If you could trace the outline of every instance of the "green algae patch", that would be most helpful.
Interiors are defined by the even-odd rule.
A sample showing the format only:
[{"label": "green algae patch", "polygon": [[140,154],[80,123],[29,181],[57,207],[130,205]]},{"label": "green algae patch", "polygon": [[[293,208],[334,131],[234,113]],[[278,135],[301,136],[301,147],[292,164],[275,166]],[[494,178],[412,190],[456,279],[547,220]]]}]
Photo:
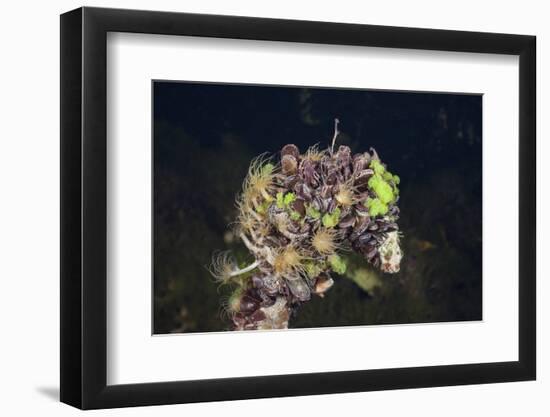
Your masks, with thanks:
[{"label": "green algae patch", "polygon": [[379,175],[376,174],[369,179],[368,184],[369,188],[374,191],[374,192],[380,201],[385,204],[390,204],[395,200],[395,196],[393,191],[393,187],[385,180]]},{"label": "green algae patch", "polygon": [[332,270],[336,273],[341,275],[345,274],[347,267],[347,265],[343,258],[336,254],[332,254],[328,259],[328,261],[330,265]]},{"label": "green algae patch", "polygon": [[387,170],[381,162],[377,160],[373,160],[369,167],[373,170],[374,174],[368,181],[368,187],[374,194],[376,198],[368,198],[364,205],[369,209],[369,216],[374,217],[384,215],[388,212],[388,206],[396,201],[397,197],[399,194],[398,184],[400,183],[400,178]]},{"label": "green algae patch", "polygon": [[388,205],[383,203],[380,199],[376,198],[373,198],[375,199],[369,197],[366,202],[365,205],[368,209],[369,210],[369,214],[371,217],[375,217],[381,215],[385,215],[388,211]]},{"label": "green algae patch", "polygon": [[336,226],[339,222],[341,210],[337,207],[332,213],[328,213],[324,214],[322,218],[322,225],[328,228],[332,228]]},{"label": "green algae patch", "polygon": [[322,263],[318,263],[310,261],[311,262],[306,262],[304,265],[305,271],[307,275],[310,279],[314,279],[315,278],[323,272],[324,268],[324,264]]},{"label": "green algae patch", "polygon": [[312,206],[311,205],[307,205],[306,208],[306,216],[316,220],[320,219],[321,215],[320,211],[316,209]]}]

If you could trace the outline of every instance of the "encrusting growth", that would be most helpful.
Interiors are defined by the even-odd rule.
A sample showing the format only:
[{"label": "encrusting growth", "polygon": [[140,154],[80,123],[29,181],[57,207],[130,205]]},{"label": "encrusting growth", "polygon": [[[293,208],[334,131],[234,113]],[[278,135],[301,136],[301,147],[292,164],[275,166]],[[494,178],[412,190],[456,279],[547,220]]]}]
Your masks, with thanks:
[{"label": "encrusting growth", "polygon": [[237,200],[237,234],[255,259],[251,264],[240,267],[227,251],[214,256],[211,271],[218,282],[236,285],[234,292],[224,304],[235,330],[287,328],[289,319],[302,303],[306,302],[314,295],[322,296],[334,284],[331,273],[342,274],[346,273],[346,261],[339,253],[345,248],[362,255],[370,264],[386,273],[398,273],[402,255],[398,225],[399,177],[390,173],[374,149],[353,155],[349,147],[341,146],[333,151],[339,134],[337,118],[334,137],[328,150],[319,150],[317,146],[310,147],[303,155],[294,144],[285,145],[280,152],[280,161],[276,164],[262,155],[252,162],[243,184],[243,189]]}]

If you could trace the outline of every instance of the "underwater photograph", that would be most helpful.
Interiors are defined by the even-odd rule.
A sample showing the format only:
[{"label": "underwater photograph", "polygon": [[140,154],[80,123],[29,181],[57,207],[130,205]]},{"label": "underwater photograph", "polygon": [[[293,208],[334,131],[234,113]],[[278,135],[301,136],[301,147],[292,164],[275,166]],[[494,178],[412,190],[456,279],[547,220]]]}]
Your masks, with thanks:
[{"label": "underwater photograph", "polygon": [[434,323],[482,320],[482,96],[473,94],[191,82],[154,80],[152,84],[153,212],[153,334],[313,328],[391,324]]}]

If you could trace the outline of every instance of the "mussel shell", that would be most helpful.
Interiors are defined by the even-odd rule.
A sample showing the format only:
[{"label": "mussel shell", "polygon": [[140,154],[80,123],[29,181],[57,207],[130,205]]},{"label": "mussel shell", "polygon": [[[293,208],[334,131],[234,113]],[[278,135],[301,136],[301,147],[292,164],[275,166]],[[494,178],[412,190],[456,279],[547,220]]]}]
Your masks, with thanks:
[{"label": "mussel shell", "polygon": [[314,287],[314,293],[319,295],[323,294],[327,291],[333,286],[334,282],[332,278],[327,274],[323,273],[316,279]]},{"label": "mussel shell", "polygon": [[292,155],[297,161],[300,157],[300,153],[299,149],[296,145],[292,144],[287,144],[282,148],[281,153],[281,157],[283,157],[286,155]]},{"label": "mussel shell", "polygon": [[291,189],[295,186],[298,181],[299,180],[298,175],[292,175],[285,177],[283,184],[285,188],[290,189]]},{"label": "mussel shell", "polygon": [[324,184],[321,188],[319,193],[320,197],[324,199],[328,198],[332,196],[333,188],[332,186],[328,184]]},{"label": "mussel shell", "polygon": [[312,160],[305,159],[301,161],[299,168],[299,174],[304,182],[314,188],[316,188],[319,184],[320,177],[319,176],[315,169],[315,164]]},{"label": "mussel shell", "polygon": [[239,310],[244,313],[250,313],[256,310],[260,307],[260,300],[247,294],[246,294],[241,297],[240,303]]},{"label": "mussel shell", "polygon": [[283,174],[288,175],[292,175],[296,173],[297,171],[298,166],[298,162],[296,158],[292,155],[289,154],[285,155],[281,158],[281,167]]},{"label": "mussel shell", "polygon": [[311,201],[312,199],[312,191],[308,186],[308,185],[302,182],[298,182],[294,187],[294,190],[297,196],[298,197],[306,201]]},{"label": "mussel shell", "polygon": [[264,312],[260,309],[258,309],[250,316],[250,320],[253,322],[257,323],[262,321],[266,319],[266,316]]},{"label": "mussel shell", "polygon": [[371,240],[372,236],[370,233],[365,233],[361,235],[360,235],[358,239],[358,241],[362,244],[366,244]]},{"label": "mussel shell", "polygon": [[359,217],[357,222],[354,227],[354,231],[352,232],[358,236],[362,234],[368,227],[370,223],[370,217]]},{"label": "mussel shell", "polygon": [[365,169],[355,174],[357,175],[356,176],[354,183],[356,187],[360,190],[361,190],[367,187],[369,178],[375,173],[372,169]]},{"label": "mussel shell", "polygon": [[353,172],[357,174],[364,170],[368,168],[369,160],[369,158],[365,157],[364,154],[356,154],[353,158]]},{"label": "mussel shell", "polygon": [[305,209],[305,205],[304,200],[300,199],[296,199],[292,204],[293,209],[299,213],[300,213],[301,216],[304,216],[306,211]]},{"label": "mussel shell", "polygon": [[331,198],[327,198],[326,201],[327,212],[332,213],[335,209],[337,205],[337,204],[336,200]]},{"label": "mussel shell", "polygon": [[352,215],[348,215],[339,221],[338,226],[340,228],[347,228],[352,227],[354,226],[356,221],[356,217]]},{"label": "mussel shell", "polygon": [[286,279],[287,285],[293,295],[300,301],[308,301],[311,297],[311,292],[309,287],[302,278],[295,278],[293,279]]},{"label": "mussel shell", "polygon": [[356,204],[355,207],[355,211],[358,216],[363,217],[369,217],[369,211],[367,207],[362,204]]}]

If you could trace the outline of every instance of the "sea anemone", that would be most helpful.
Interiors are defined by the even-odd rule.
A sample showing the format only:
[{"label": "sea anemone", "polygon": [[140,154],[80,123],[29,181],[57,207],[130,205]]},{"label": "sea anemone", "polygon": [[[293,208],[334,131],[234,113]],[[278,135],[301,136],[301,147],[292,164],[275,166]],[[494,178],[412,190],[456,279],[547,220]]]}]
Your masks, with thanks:
[{"label": "sea anemone", "polygon": [[214,255],[209,269],[211,274],[217,282],[225,283],[231,279],[233,271],[236,269],[236,263],[230,251],[222,251],[224,252],[219,252]]},{"label": "sea anemone", "polygon": [[252,161],[248,171],[248,173],[243,185],[242,202],[247,206],[254,205],[255,209],[258,205],[257,197],[260,197],[270,202],[272,199],[270,192],[274,183],[275,173],[276,170],[274,165],[269,162],[264,155],[261,155]]},{"label": "sea anemone", "polygon": [[338,204],[344,207],[348,208],[354,205],[356,202],[355,200],[357,192],[354,190],[352,185],[348,182],[349,183],[344,183],[338,186],[338,190],[334,197]]},{"label": "sea anemone", "polygon": [[339,243],[340,237],[337,231],[331,228],[323,228],[318,229],[313,235],[311,240],[311,244],[315,251],[324,256],[329,255],[335,252],[339,247]]},{"label": "sea anemone", "polygon": [[291,276],[303,273],[304,267],[305,256],[298,251],[292,244],[288,246],[284,247],[277,250],[273,259],[273,268],[276,274],[282,276]]}]

